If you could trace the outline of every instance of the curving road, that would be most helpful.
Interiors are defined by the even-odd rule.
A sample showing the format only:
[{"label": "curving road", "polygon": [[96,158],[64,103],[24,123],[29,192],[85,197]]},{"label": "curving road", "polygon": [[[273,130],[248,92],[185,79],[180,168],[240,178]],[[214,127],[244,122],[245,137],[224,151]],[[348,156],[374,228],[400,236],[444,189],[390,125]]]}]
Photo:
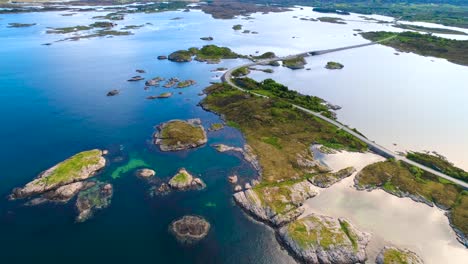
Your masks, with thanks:
[{"label": "curving road", "polygon": [[[371,150],[378,154],[387,158],[393,158],[414,166],[418,167],[423,170],[450,181],[468,190],[468,183],[462,181],[447,175],[409,159],[404,156],[397,155],[396,153],[376,143],[357,133],[346,126],[317,112],[305,108],[298,105],[292,104],[293,107],[300,110],[317,117],[349,133],[367,144]],[[257,65],[265,65],[275,61],[279,61],[298,58],[299,57],[315,56],[333,52],[373,45],[389,40],[396,36],[393,36],[388,38],[380,40],[380,41],[331,49],[313,51],[280,57],[260,60],[235,67],[228,70],[222,75],[221,80],[226,83],[238,89],[261,97],[268,98],[267,96],[243,89],[235,84],[232,80],[232,72],[243,67],[251,67]]]}]

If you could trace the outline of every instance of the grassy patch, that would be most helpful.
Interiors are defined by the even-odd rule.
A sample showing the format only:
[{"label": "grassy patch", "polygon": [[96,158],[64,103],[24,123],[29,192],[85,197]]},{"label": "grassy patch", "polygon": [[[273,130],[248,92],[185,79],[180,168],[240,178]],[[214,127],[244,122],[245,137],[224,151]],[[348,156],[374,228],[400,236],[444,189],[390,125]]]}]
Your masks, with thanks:
[{"label": "grassy patch", "polygon": [[398,28],[412,30],[429,33],[442,34],[446,34],[463,35],[467,35],[466,33],[461,31],[443,28],[436,28],[420,26],[415,25],[401,24],[395,24],[397,25],[393,25],[393,26]]},{"label": "grassy patch", "polygon": [[332,17],[320,17],[316,19],[322,22],[338,24],[346,24],[342,18]]},{"label": "grassy patch", "polygon": [[419,163],[453,177],[468,182],[468,172],[465,171],[455,166],[451,163],[444,157],[437,155],[430,154],[417,152],[411,152],[407,154],[407,158]]},{"label": "grassy patch", "polygon": [[242,25],[238,24],[236,26],[235,24],[232,28],[237,31],[237,30],[241,30],[242,29]]},{"label": "grassy patch", "polygon": [[298,243],[300,247],[305,248],[311,245],[320,245],[322,248],[327,249],[333,246],[341,245],[345,243],[345,234],[342,229],[338,230],[335,230],[328,227],[323,223],[317,217],[313,216],[309,216],[295,221],[288,225],[288,232],[292,239]]},{"label": "grassy patch", "polygon": [[236,77],[245,76],[249,74],[250,72],[249,68],[247,67],[241,67],[237,69],[232,72],[232,76]]},{"label": "grassy patch", "polygon": [[[337,132],[335,127],[323,121],[291,107],[289,101],[297,97],[297,102],[303,100],[312,107],[314,102],[321,102],[320,98],[312,97],[302,98],[295,92],[288,93],[287,87],[279,86],[270,82],[265,82],[273,86],[266,86],[267,91],[273,94],[288,95],[290,99],[275,98],[270,99],[253,96],[224,84],[216,84],[204,90],[208,95],[202,103],[207,108],[225,116],[228,125],[241,129],[248,143],[257,155],[263,170],[263,181],[272,182],[294,178],[299,178],[309,174],[311,168],[299,164],[298,156],[312,160],[309,149],[310,144],[321,141],[328,141],[332,139],[346,149],[350,146],[360,146],[365,149],[365,144],[354,138]],[[260,88],[255,81],[250,89],[254,89],[256,93]]]},{"label": "grassy patch", "polygon": [[350,230],[349,223],[348,223],[345,221],[340,221],[340,225],[342,230],[346,235],[351,242],[353,246],[354,250],[356,250],[358,249],[357,236]]},{"label": "grassy patch", "polygon": [[178,173],[178,174],[174,176],[171,180],[172,181],[175,183],[184,183],[188,181],[189,179],[188,175],[184,173]]},{"label": "grassy patch", "polygon": [[325,68],[330,69],[341,69],[345,66],[343,64],[336,62],[331,61],[327,63],[325,67]]},{"label": "grassy patch", "polygon": [[291,69],[300,69],[304,68],[304,65],[308,64],[304,58],[305,57],[298,57],[294,58],[285,60],[282,61],[284,66]]},{"label": "grassy patch", "polygon": [[189,144],[196,143],[205,138],[205,135],[203,131],[203,128],[199,126],[193,125],[187,122],[179,120],[175,120],[167,123],[160,132],[162,140],[162,144],[169,146],[181,144]]},{"label": "grassy patch", "polygon": [[99,163],[101,156],[101,151],[97,149],[93,150],[81,152],[58,164],[56,168],[46,177],[40,180],[49,185],[65,182],[69,182],[79,175],[79,173],[87,167],[95,165]]},{"label": "grassy patch", "polygon": [[[457,40],[442,38],[428,34],[422,34],[408,31],[406,32],[398,33],[396,38],[381,43],[381,44],[392,47],[400,51],[407,52],[413,52],[420,55],[429,56],[447,59],[451,62],[462,65],[468,65],[468,41],[466,40]],[[393,32],[384,32],[369,32],[361,33],[364,38],[375,41],[389,37],[396,34]]]}]

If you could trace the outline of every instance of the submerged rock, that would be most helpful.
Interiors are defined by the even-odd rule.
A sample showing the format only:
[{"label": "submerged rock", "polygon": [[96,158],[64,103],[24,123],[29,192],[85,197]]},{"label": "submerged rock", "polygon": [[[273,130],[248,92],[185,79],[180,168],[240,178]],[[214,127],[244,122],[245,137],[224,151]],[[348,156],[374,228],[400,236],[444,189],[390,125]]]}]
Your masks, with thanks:
[{"label": "submerged rock", "polygon": [[202,240],[208,233],[210,229],[210,225],[204,218],[197,216],[193,216],[189,215],[181,218],[171,223],[169,229],[175,236],[180,242],[190,244]]},{"label": "submerged rock", "polygon": [[168,184],[171,188],[179,190],[196,189],[202,189],[206,187],[205,183],[199,178],[194,177],[183,168],[181,168],[176,175],[171,178]]},{"label": "submerged rock", "polygon": [[207,140],[207,136],[200,119],[190,119],[186,121],[180,120],[172,120],[162,124],[157,127],[158,132],[154,134],[154,143],[160,146],[161,151],[176,151],[199,147],[200,146],[206,144]]},{"label": "submerged rock", "polygon": [[110,91],[107,93],[107,96],[114,96],[119,94],[120,92],[121,91],[115,89]]},{"label": "submerged rock", "polygon": [[238,176],[236,175],[232,175],[228,177],[228,181],[233,184],[237,183],[238,181]]},{"label": "submerged rock", "polygon": [[401,249],[394,247],[389,246],[385,246],[380,252],[376,259],[375,263],[378,264],[422,264],[424,263],[422,259],[415,253],[409,250],[405,249]]},{"label": "submerged rock", "polygon": [[76,207],[79,214],[76,219],[77,222],[83,222],[91,218],[96,210],[104,209],[110,205],[113,192],[113,188],[111,184],[107,183],[96,183],[96,185],[86,190],[79,193],[78,198],[76,202]]},{"label": "submerged rock", "polygon": [[214,40],[214,38],[210,36],[208,37],[202,37],[200,38],[201,40],[210,41]]},{"label": "submerged rock", "polygon": [[103,152],[97,148],[93,150],[81,152],[64,161],[63,161],[43,172],[35,179],[27,184],[22,188],[15,188],[9,198],[12,199],[19,199],[29,197],[35,195],[42,194],[49,191],[57,189],[62,186],[72,183],[85,180],[93,176],[106,165],[106,160],[103,156]]},{"label": "submerged rock", "polygon": [[127,80],[130,82],[132,82],[144,80],[145,79],[141,76],[134,76],[129,79]]},{"label": "submerged rock", "polygon": [[156,58],[159,60],[166,60],[167,58],[167,56],[163,55],[161,55]]},{"label": "submerged rock", "polygon": [[345,264],[364,263],[367,258],[365,249],[370,239],[370,234],[358,230],[346,220],[341,218],[337,219],[331,217],[312,214],[303,218],[294,221],[283,227],[278,230],[278,238],[301,263],[336,263]]}]

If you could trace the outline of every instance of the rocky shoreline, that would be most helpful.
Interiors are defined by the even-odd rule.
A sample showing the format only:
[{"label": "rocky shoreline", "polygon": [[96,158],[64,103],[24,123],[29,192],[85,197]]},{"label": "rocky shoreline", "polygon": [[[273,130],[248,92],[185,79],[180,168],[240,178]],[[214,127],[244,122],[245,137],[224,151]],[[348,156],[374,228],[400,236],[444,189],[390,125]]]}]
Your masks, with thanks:
[{"label": "rocky shoreline", "polygon": [[237,152],[241,154],[244,160],[251,164],[252,167],[256,170],[260,177],[262,174],[262,169],[259,162],[257,157],[254,153],[252,148],[247,144],[245,144],[243,148],[238,147],[234,147],[222,144],[215,144],[213,145],[212,145],[217,151],[222,153],[225,152]]}]

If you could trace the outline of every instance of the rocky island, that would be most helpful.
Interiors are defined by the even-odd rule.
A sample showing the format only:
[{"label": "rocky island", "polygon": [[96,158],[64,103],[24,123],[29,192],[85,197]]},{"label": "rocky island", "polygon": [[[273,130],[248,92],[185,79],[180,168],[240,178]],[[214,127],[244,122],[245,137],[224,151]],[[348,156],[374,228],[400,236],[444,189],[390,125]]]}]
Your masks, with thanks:
[{"label": "rocky island", "polygon": [[200,146],[206,144],[207,140],[207,136],[205,130],[201,124],[201,119],[190,119],[186,121],[180,120],[172,120],[162,124],[157,127],[158,132],[154,134],[154,143],[160,146],[161,151],[176,151],[199,147]]},{"label": "rocky island", "polygon": [[171,178],[168,184],[171,188],[178,190],[180,190],[199,189],[197,190],[203,189],[206,187],[205,183],[199,178],[194,177],[183,168],[181,168],[176,175]]},{"label": "rocky island", "polygon": [[283,66],[289,68],[293,70],[301,69],[305,68],[304,67],[307,63],[304,57],[299,57],[295,58],[281,61],[283,62]]},{"label": "rocky island", "polygon": [[325,67],[326,69],[330,69],[332,70],[337,69],[341,69],[345,66],[343,64],[336,62],[331,61],[327,63]]},{"label": "rocky island", "polygon": [[243,56],[233,52],[230,48],[225,47],[221,47],[214,45],[206,45],[201,48],[197,48],[193,47],[186,50],[181,50],[174,52],[169,55],[168,59],[175,62],[188,62],[192,61],[192,56],[198,61],[210,63],[219,63],[221,59],[233,59],[238,58]]},{"label": "rocky island", "polygon": [[[46,192],[58,189],[62,187],[58,192],[63,192],[63,187],[74,183],[83,181],[94,176],[98,172],[104,168],[106,164],[106,160],[104,157],[104,152],[98,149],[81,152],[73,156],[66,160],[61,162],[41,173],[38,177],[21,188],[15,188],[10,196],[10,199],[20,199],[46,193]],[[68,186],[72,189],[79,189],[79,185],[76,184]]]},{"label": "rocky island", "polygon": [[180,242],[189,244],[197,242],[203,239],[208,233],[210,229],[210,225],[203,217],[197,216],[188,215],[181,218],[171,223],[169,229],[175,236]]}]

